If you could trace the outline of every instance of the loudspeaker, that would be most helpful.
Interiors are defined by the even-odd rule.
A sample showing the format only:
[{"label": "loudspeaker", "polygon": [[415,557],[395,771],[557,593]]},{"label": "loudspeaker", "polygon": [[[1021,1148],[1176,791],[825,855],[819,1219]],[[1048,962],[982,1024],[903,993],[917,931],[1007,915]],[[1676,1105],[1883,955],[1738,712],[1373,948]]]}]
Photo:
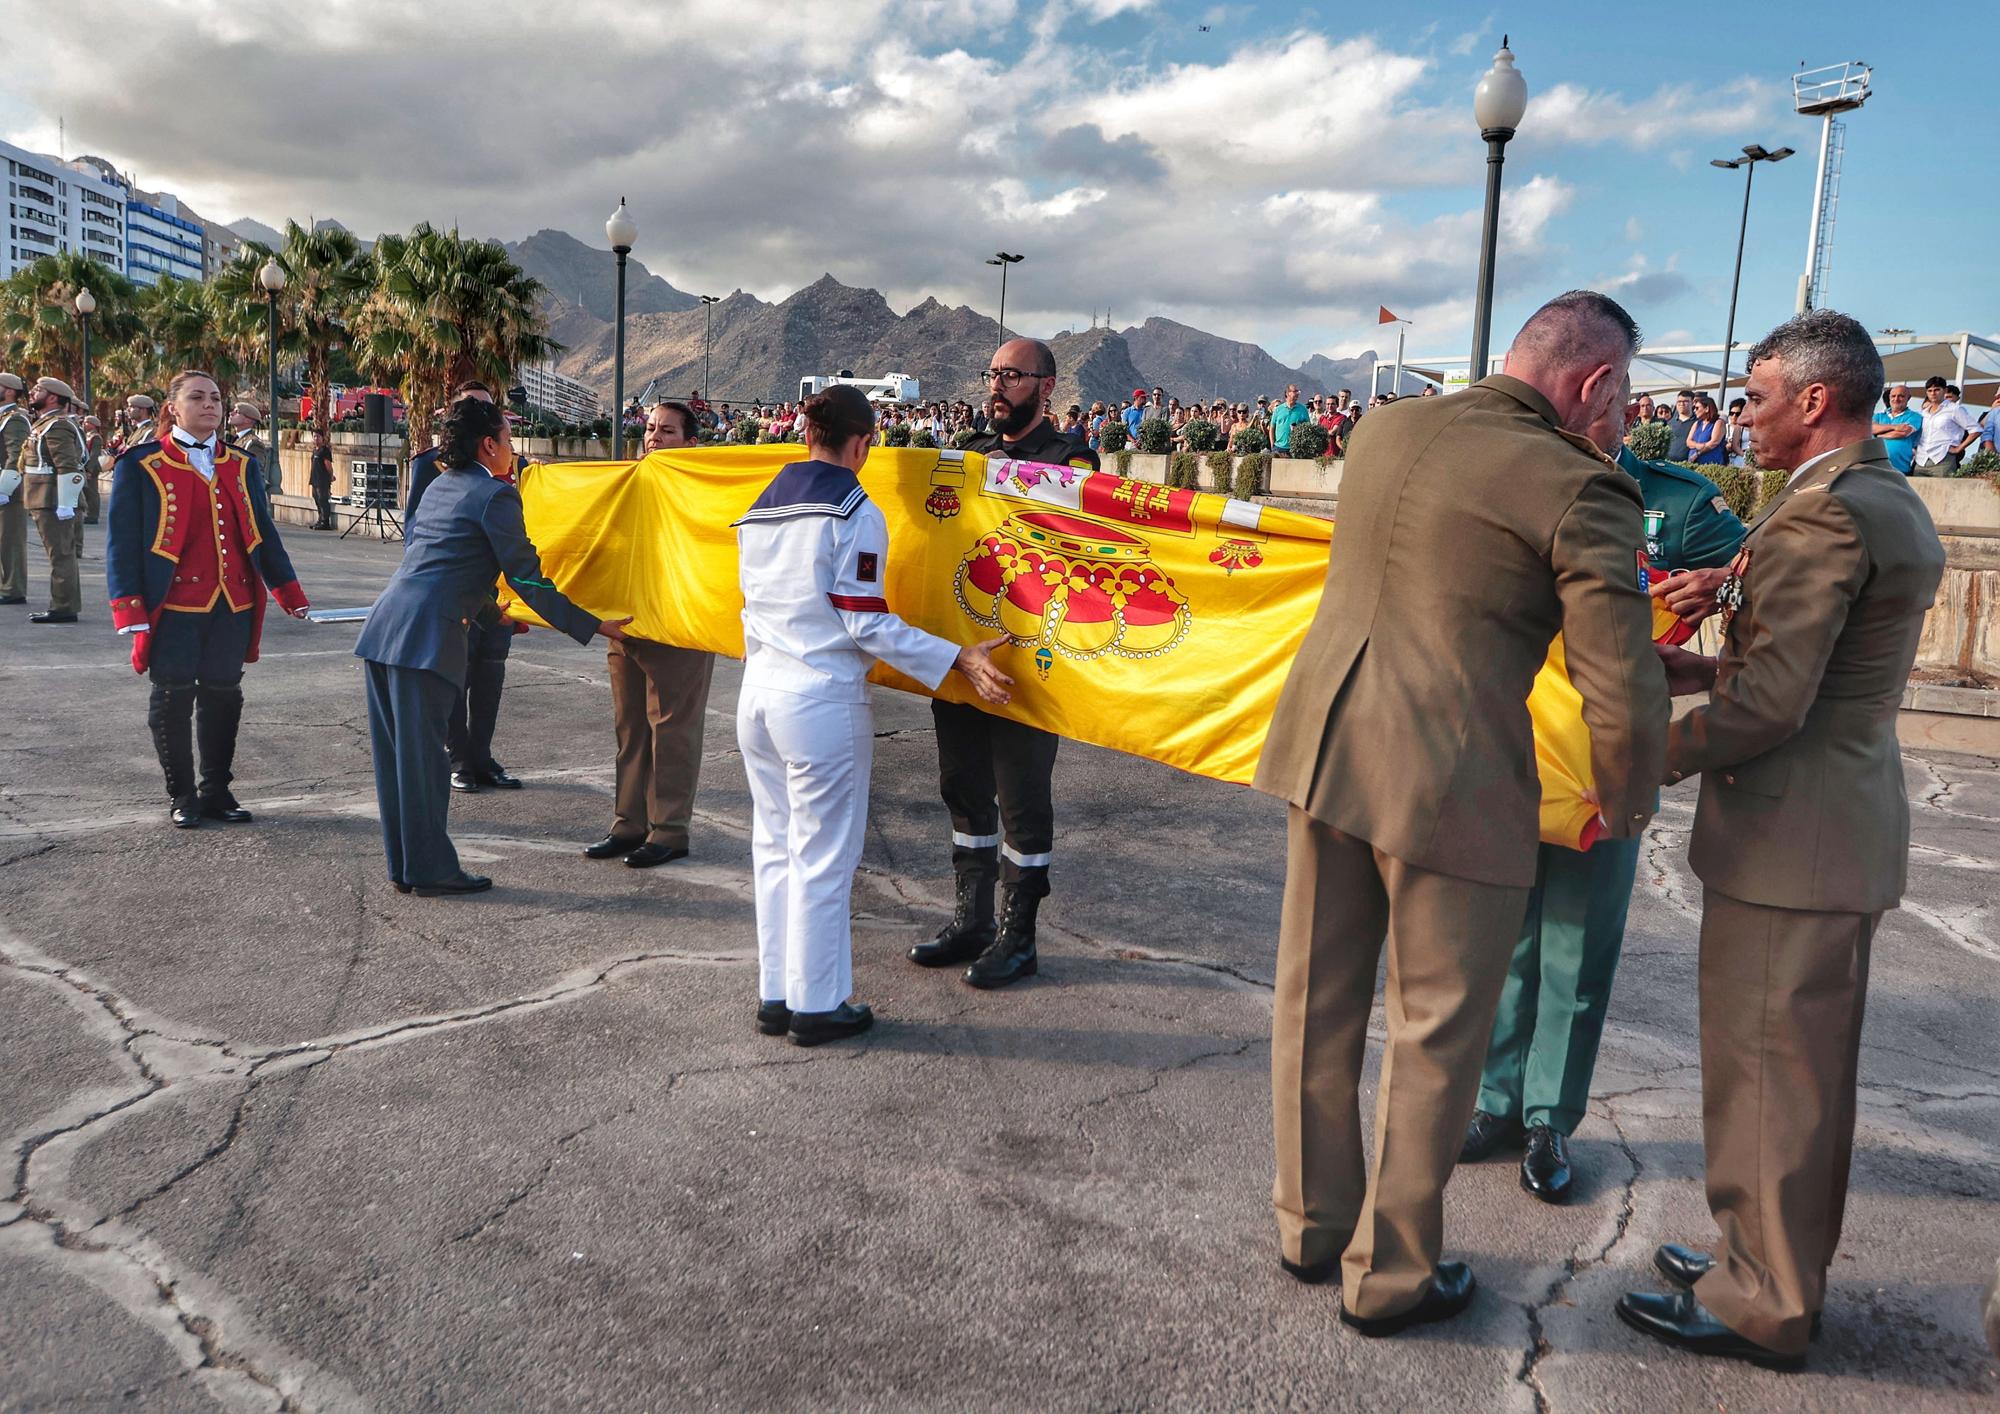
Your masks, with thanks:
[{"label": "loudspeaker", "polygon": [[364,396],[364,433],[372,435],[386,435],[393,432],[392,401],[388,395],[375,392],[366,392]]}]

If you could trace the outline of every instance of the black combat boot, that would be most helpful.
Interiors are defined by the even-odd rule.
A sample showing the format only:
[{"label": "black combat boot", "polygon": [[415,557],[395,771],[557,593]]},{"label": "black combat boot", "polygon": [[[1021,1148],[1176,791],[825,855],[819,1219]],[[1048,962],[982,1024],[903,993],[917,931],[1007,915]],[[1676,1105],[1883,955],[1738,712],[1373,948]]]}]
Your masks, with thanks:
[{"label": "black combat boot", "polygon": [[197,828],[201,822],[201,806],[196,794],[194,748],[191,723],[197,690],[191,685],[171,687],[156,683],[152,686],[147,720],[163,772],[166,787],[171,803],[170,819],[176,828]]},{"label": "black combat boot", "polygon": [[1005,890],[996,939],[965,972],[963,981],[974,987],[987,990],[1003,987],[1037,972],[1036,918],[1040,897],[1019,885],[1009,885]]},{"label": "black combat boot", "polygon": [[233,823],[247,823],[253,817],[238,804],[230,790],[234,752],[243,704],[242,689],[202,686],[195,688],[197,707],[195,732],[200,758],[199,810],[204,819]]},{"label": "black combat boot", "polygon": [[957,965],[976,958],[994,943],[997,933],[994,910],[995,880],[990,875],[959,873],[956,877],[956,904],[952,919],[929,941],[914,945],[908,952],[909,959],[922,967],[935,967]]}]

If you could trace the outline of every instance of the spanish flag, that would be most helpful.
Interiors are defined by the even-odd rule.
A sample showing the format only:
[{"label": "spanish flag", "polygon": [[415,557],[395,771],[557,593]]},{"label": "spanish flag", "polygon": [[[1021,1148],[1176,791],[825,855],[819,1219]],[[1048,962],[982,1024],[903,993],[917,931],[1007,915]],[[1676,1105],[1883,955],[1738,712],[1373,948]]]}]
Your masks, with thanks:
[{"label": "spanish flag", "polygon": [[[1013,644],[996,655],[1017,682],[1008,707],[987,706],[954,674],[938,693],[1070,738],[1153,759],[1202,775],[1246,785],[1252,778],[1280,689],[1318,605],[1334,527],[1324,519],[1077,467],[1027,463],[968,452],[882,448],[871,453],[859,481],[887,520],[890,542],[883,593],[891,609],[920,627],[962,644],[1006,634]],[[575,602],[603,616],[632,614],[631,633],[657,641],[739,657],[743,651],[734,524],[785,463],[804,457],[803,446],[776,445],[659,451],[637,462],[544,464],[525,468],[521,480],[528,530],[540,550],[544,572]],[[1597,831],[1597,808],[1582,798],[1591,781],[1589,738],[1557,641],[1529,699],[1543,784],[1542,838],[1586,849]],[[878,663],[874,680],[913,693],[922,687]],[[541,622],[503,587],[503,603],[517,620]],[[1657,608],[1663,633],[1679,621]]]}]

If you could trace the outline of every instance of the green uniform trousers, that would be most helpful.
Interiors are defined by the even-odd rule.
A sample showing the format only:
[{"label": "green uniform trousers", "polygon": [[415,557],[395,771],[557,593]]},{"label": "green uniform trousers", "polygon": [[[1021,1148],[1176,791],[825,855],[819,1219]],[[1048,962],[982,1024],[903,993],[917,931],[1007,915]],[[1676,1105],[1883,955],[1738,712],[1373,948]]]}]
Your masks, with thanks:
[{"label": "green uniform trousers", "polygon": [[1583,852],[1544,843],[1539,850],[1536,885],[1530,895],[1525,920],[1510,963],[1482,1075],[1478,1108],[1486,1113],[1573,1134],[1585,1112],[1642,844],[1640,839],[1610,839]]}]

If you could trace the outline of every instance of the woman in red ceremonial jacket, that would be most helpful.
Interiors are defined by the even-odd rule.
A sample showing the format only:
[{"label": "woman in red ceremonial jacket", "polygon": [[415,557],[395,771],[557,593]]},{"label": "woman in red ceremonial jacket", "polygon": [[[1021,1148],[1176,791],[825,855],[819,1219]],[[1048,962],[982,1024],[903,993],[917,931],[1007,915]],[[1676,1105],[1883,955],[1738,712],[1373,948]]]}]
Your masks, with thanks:
[{"label": "woman in red ceremonial jacket", "polygon": [[285,610],[302,619],[308,606],[272,519],[262,470],[254,459],[217,437],[225,408],[217,381],[205,372],[183,371],[168,386],[173,430],[124,454],[114,467],[106,569],[112,613],[119,632],[131,636],[134,671],[151,675],[148,721],[163,770],[175,828],[192,828],[209,819],[237,824],[251,819],[229,790],[242,698],[243,665],[257,659],[267,588]]}]

